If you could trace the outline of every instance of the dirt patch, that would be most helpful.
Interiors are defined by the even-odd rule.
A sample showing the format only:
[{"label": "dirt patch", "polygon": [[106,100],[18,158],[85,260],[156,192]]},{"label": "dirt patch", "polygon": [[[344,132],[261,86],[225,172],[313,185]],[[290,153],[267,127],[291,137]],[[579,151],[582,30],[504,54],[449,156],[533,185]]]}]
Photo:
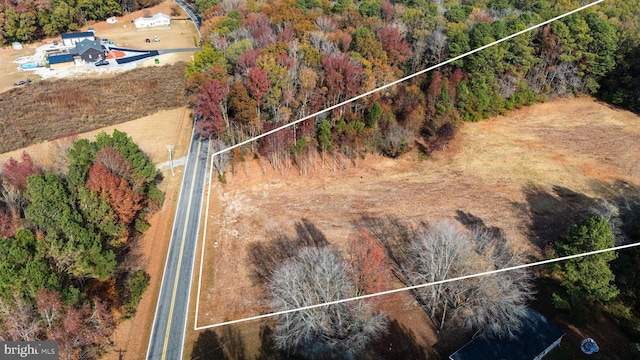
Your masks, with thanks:
[{"label": "dirt patch", "polygon": [[[551,101],[482,122],[465,124],[449,149],[431,159],[423,159],[415,151],[396,160],[370,155],[354,164],[345,162],[349,169],[333,172],[330,164],[317,157],[315,169],[310,175],[300,176],[295,168],[280,173],[256,160],[242,164],[235,174],[228,174],[226,184],[214,183],[212,187],[199,318],[199,326],[268,312],[258,285],[252,281],[248,249],[256,242],[270,241],[269,233],[277,231],[294,235],[296,222],[305,219],[316,226],[332,244],[340,245],[357,229],[353,222],[364,216],[393,216],[405,221],[478,218],[487,225],[501,228],[512,243],[536,257],[541,252],[530,230],[534,216],[528,191],[533,187],[554,197],[554,189],[566,189],[587,198],[605,197],[601,190],[614,181],[640,185],[640,170],[637,155],[640,151],[640,118],[636,115],[607,106],[588,97]],[[412,300],[408,294],[398,294],[388,313],[401,329],[409,329],[427,354],[438,339],[431,325],[422,320],[415,324],[424,312],[411,306]],[[245,355],[256,355],[262,342],[255,332],[244,337]]]}]

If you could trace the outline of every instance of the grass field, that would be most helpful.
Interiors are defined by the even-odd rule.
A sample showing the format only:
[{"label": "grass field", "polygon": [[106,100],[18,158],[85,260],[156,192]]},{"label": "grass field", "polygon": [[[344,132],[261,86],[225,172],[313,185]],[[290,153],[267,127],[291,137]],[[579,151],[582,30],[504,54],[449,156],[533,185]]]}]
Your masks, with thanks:
[{"label": "grass field", "polygon": [[[213,183],[209,216],[198,326],[269,312],[264,302],[262,285],[252,280],[250,251],[254,244],[272,241],[274,233],[296,236],[296,225],[304,221],[313,225],[333,244],[340,246],[356,229],[355,222],[363,216],[379,217],[390,216],[408,222],[448,219],[463,221],[473,219],[501,229],[515,246],[538,258],[544,245],[567,227],[572,217],[583,211],[591,199],[612,199],[625,195],[640,184],[640,166],[636,157],[640,152],[640,117],[587,98],[572,98],[539,104],[482,122],[465,124],[449,149],[426,160],[413,151],[397,160],[372,155],[345,170],[333,172],[318,159],[315,171],[303,177],[293,168],[281,174],[256,160],[241,164],[236,173],[227,175],[227,184]],[[397,325],[396,344],[420,350],[417,354],[429,354],[435,346],[444,358],[467,339],[448,338],[451,333],[438,335],[422,311],[415,307],[409,294],[398,294],[382,301],[381,307]],[[190,334],[197,352],[213,344],[231,359],[234,351],[250,358],[259,354],[264,340],[260,332],[272,325],[268,320]],[[607,334],[598,334],[602,355],[615,358],[626,339],[614,326],[607,326]],[[566,341],[570,347],[587,330],[566,329],[573,334]],[[397,358],[405,356],[398,350],[389,350]],[[387,337],[374,346],[383,349]]]}]

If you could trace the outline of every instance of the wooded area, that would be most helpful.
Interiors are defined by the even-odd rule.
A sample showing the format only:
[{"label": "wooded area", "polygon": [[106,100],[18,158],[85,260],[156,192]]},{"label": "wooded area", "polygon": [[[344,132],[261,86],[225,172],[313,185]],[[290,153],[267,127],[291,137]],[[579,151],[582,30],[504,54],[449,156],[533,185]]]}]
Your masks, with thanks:
[{"label": "wooded area", "polygon": [[[526,1],[369,1],[301,1],[251,2],[224,0],[203,10],[203,48],[187,68],[188,86],[202,133],[220,138],[227,144],[233,144],[325,108],[414,72],[494,41],[580,6],[579,1],[564,1],[553,5],[546,0]],[[297,166],[303,174],[311,167],[317,155],[343,155],[353,160],[370,152],[396,157],[415,146],[426,154],[446,147],[460,121],[475,121],[553,97],[596,93],[632,108],[635,97],[618,88],[612,89],[608,79],[617,71],[624,71],[627,80],[621,85],[632,89],[636,84],[631,53],[637,48],[639,15],[628,2],[611,1],[570,16],[541,28],[467,57],[452,64],[271,135],[244,149],[245,153],[258,153],[268,158],[274,168]],[[236,152],[236,160],[244,155]]]},{"label": "wooded area", "polygon": [[2,166],[2,202],[0,206],[0,221],[2,225],[0,246],[0,339],[8,341],[47,340],[58,341],[61,359],[96,358],[105,348],[118,320],[132,316],[150,279],[132,254],[138,238],[150,227],[145,218],[162,207],[164,194],[155,187],[159,175],[154,166],[125,133],[116,130],[110,135],[101,132],[93,142],[85,139],[60,145],[60,153],[52,154],[51,165],[45,168],[35,164],[26,152],[19,160],[11,159]]}]

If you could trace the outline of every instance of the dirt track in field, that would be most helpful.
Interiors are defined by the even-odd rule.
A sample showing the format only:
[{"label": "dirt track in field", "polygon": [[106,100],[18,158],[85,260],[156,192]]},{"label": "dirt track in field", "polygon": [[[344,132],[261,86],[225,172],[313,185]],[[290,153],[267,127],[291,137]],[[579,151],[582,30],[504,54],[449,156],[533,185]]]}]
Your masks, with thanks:
[{"label": "dirt track in field", "polygon": [[[537,257],[542,247],[568,224],[561,223],[602,198],[612,201],[640,183],[640,116],[613,108],[589,98],[574,98],[557,100],[515,111],[508,115],[464,125],[448,149],[431,159],[423,159],[414,151],[396,160],[375,156],[354,163],[346,162],[347,169],[333,172],[317,158],[315,170],[310,175],[300,176],[295,166],[282,174],[255,160],[241,164],[235,174],[227,174],[227,184],[214,183],[211,198],[198,326],[268,312],[260,295],[260,286],[252,281],[248,251],[254,243],[269,241],[270,233],[279,232],[294,236],[296,222],[306,219],[321,231],[331,244],[339,245],[355,231],[354,221],[364,216],[393,216],[408,222],[450,219],[481,221],[488,226],[500,227],[514,245]],[[426,350],[437,343],[446,349],[420,310],[413,306],[409,294],[395,296],[382,308],[404,329],[403,341]],[[240,339],[249,359],[259,350],[261,340],[257,329],[270,322],[254,323],[217,331],[217,341],[225,349]],[[608,349],[603,347],[603,353],[615,350],[615,343]],[[194,341],[200,333],[190,334]]]}]

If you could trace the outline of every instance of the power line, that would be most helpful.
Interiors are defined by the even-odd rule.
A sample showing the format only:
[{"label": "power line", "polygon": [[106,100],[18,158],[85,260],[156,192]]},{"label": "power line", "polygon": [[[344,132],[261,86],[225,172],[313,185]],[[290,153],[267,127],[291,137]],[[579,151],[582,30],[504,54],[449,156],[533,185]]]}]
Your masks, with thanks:
[{"label": "power line", "polygon": [[475,53],[503,42],[538,28],[595,5],[605,0],[598,0],[543,22],[495,41],[491,43],[480,47],[442,62],[384,85],[331,106],[317,112],[253,137],[216,152],[211,156],[214,157],[249,143],[307,120],[365,97],[398,84],[410,79],[448,64],[461,59]]},{"label": "power line", "polygon": [[628,244],[599,250],[598,250],[556,258],[494,270],[437,281],[411,286],[359,296],[317,304],[291,309],[238,319],[200,327],[193,328],[196,331],[245,322],[263,319],[295,312],[333,305],[348,302],[366,299],[374,297],[423,288],[431,286],[496,274],[504,272],[538,266],[587,256],[639,246],[640,242]]}]

